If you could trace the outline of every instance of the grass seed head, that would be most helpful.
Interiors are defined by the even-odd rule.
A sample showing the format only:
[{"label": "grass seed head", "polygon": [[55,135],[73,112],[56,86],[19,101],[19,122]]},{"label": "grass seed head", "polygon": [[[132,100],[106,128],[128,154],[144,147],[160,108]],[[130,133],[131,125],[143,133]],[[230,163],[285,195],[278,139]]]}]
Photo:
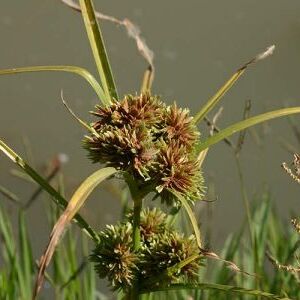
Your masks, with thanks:
[{"label": "grass seed head", "polygon": [[116,101],[109,107],[97,107],[93,114],[97,119],[93,126],[96,133],[85,137],[84,146],[88,151],[90,157],[94,163],[100,163],[108,166],[112,166],[122,171],[128,172],[139,184],[142,189],[144,184],[153,187],[153,191],[160,194],[162,201],[168,204],[176,204],[174,193],[179,193],[192,201],[202,198],[204,187],[204,183],[196,151],[200,134],[195,125],[188,109],[178,108],[176,104],[169,106],[163,103],[158,97],[147,94],[136,96],[127,95],[120,101]]},{"label": "grass seed head", "polygon": [[137,271],[136,261],[137,263],[137,255],[132,252],[132,225],[129,223],[113,226],[108,226],[105,230],[100,233],[100,242],[96,247],[90,256],[90,260],[95,263],[95,269],[101,279],[106,277],[109,281],[111,286],[114,290],[120,290],[118,289],[126,290],[132,286],[135,279],[135,274]]},{"label": "grass seed head", "polygon": [[[190,282],[197,280],[199,269],[201,265],[201,261],[200,257],[188,263],[181,268],[177,269],[178,270],[170,275],[167,271],[168,268],[172,267],[190,257],[200,252],[199,251],[195,237],[192,235],[189,237],[185,237],[175,231],[166,231],[164,234],[160,235],[158,239],[152,242],[150,246],[146,249],[143,255],[143,263],[141,268],[140,268],[145,279],[151,279],[159,278],[159,280],[165,284],[178,281],[184,282],[186,281]],[[164,278],[161,278],[162,274]]]}]

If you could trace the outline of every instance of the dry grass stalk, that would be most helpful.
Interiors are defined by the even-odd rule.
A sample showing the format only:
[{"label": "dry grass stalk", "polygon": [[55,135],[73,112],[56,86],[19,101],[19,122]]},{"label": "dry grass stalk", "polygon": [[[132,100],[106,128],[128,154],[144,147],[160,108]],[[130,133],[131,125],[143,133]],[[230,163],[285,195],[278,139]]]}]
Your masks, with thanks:
[{"label": "dry grass stalk", "polygon": [[[129,19],[125,18],[122,20],[116,18],[99,12],[95,12],[96,17],[99,19],[109,21],[117,25],[122,26],[126,29],[128,36],[134,39],[136,43],[137,47],[138,50],[143,57],[147,62],[151,68],[152,78],[154,74],[154,63],[153,65],[154,54],[153,52],[147,45],[144,38],[141,36],[141,32],[137,25],[130,21]],[[61,0],[62,2],[71,8],[79,12],[81,12],[81,8],[80,7],[77,3],[72,0]]]},{"label": "dry grass stalk", "polygon": [[296,182],[300,184],[300,155],[296,153],[294,153],[294,159],[292,163],[293,169],[295,170],[293,170],[289,167],[288,166],[286,162],[283,162],[281,166],[292,179]]},{"label": "dry grass stalk", "polygon": [[295,267],[291,265],[286,265],[282,264],[276,259],[268,252],[267,251],[266,255],[269,260],[273,265],[275,268],[279,270],[283,270],[293,275],[297,281],[299,284],[300,282],[299,277],[300,267]]}]

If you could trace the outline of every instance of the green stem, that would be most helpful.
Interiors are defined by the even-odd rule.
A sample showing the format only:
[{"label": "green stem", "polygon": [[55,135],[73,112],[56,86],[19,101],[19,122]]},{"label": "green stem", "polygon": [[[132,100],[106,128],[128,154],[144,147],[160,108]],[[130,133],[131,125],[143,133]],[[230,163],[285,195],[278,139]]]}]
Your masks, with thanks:
[{"label": "green stem", "polygon": [[142,206],[142,199],[138,197],[135,199],[134,200],[133,219],[133,247],[134,251],[135,251],[139,250],[141,241],[140,232],[140,217]]},{"label": "green stem", "polygon": [[[139,189],[138,185],[137,185],[135,180],[132,176],[127,173],[124,173],[125,182],[126,181],[130,191],[132,198],[134,207],[133,208],[133,237],[132,235],[133,241],[133,251],[137,252],[139,249],[141,245],[140,226],[140,218],[142,206],[143,199],[147,193],[146,189],[143,190]],[[135,300],[139,299],[139,292],[138,283],[139,285],[138,279],[137,281],[130,290],[126,296],[125,299],[131,300]]]},{"label": "green stem", "polygon": [[[133,212],[133,249],[135,252],[139,250],[141,244],[140,227],[140,217],[142,206],[142,198],[138,197],[138,194],[137,197],[133,198],[134,205]],[[139,298],[138,280],[133,286],[131,290],[130,291],[130,295],[129,300],[134,300],[139,299]]]},{"label": "green stem", "polygon": [[123,175],[126,182],[129,188],[130,192],[133,202],[134,207],[133,210],[133,237],[132,235],[133,241],[133,250],[136,251],[140,248],[140,244],[141,240],[140,235],[140,217],[142,206],[142,202],[147,193],[147,189],[140,189],[137,184],[135,180],[130,174],[126,173],[123,174]]},{"label": "green stem", "polygon": [[106,97],[106,104],[111,104],[112,99],[118,99],[117,91],[112,72],[109,62],[101,31],[96,17],[94,8],[92,0],[79,0],[79,2],[85,26],[90,44],[93,54],[96,65],[100,76],[101,81]]},{"label": "green stem", "polygon": [[[255,274],[259,274],[259,267],[258,262],[259,260],[257,252],[257,247],[256,243],[257,243],[255,236],[253,220],[252,219],[250,207],[249,202],[249,200],[246,189],[244,177],[241,165],[240,159],[238,155],[239,154],[235,154],[235,158],[239,177],[241,191],[245,209],[246,213],[248,227],[250,238],[251,245],[252,249],[252,253],[254,253],[253,268]],[[256,289],[263,288],[260,284],[259,279],[258,281],[256,277],[255,280],[255,287]],[[261,296],[257,296],[257,299],[261,299]]]},{"label": "green stem", "polygon": [[[253,225],[250,208],[249,201],[246,189],[245,184],[244,178],[240,161],[239,156],[235,153],[235,158],[237,167],[240,184],[240,187],[244,204],[245,210],[246,212],[247,222],[250,238],[251,246],[255,257],[253,261],[254,265],[253,268],[256,275],[258,271],[257,262],[258,261],[256,247],[255,243],[256,243],[254,234],[253,229]],[[255,279],[255,284],[256,288],[259,288],[257,279],[256,281]]]},{"label": "green stem", "polygon": [[250,238],[252,246],[253,246],[254,243],[253,238],[254,237],[252,227],[252,221],[250,208],[248,196],[246,191],[244,178],[241,166],[239,157],[236,155],[235,154],[235,159],[237,167],[240,184],[240,187],[244,204],[245,209],[247,218],[247,223],[250,236]]}]

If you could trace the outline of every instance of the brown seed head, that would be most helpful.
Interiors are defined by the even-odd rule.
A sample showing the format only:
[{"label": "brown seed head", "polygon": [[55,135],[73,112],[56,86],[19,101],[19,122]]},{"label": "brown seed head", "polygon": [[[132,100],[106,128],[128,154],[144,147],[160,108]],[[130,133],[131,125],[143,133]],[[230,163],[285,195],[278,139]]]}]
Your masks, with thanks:
[{"label": "brown seed head", "polygon": [[176,104],[172,104],[174,105],[168,107],[165,112],[165,127],[163,130],[165,133],[165,137],[168,142],[174,140],[178,142],[178,143],[187,147],[191,147],[196,142],[199,137],[199,132],[193,122],[193,118],[189,116],[189,110],[187,109],[178,108]]},{"label": "brown seed head", "polygon": [[201,198],[204,191],[203,185],[204,181],[200,170],[199,161],[188,153],[186,148],[178,143],[172,141],[169,145],[163,144],[157,160],[158,160],[160,175],[160,182],[156,189],[159,193],[164,192],[173,192],[182,194],[191,200],[198,198]]}]

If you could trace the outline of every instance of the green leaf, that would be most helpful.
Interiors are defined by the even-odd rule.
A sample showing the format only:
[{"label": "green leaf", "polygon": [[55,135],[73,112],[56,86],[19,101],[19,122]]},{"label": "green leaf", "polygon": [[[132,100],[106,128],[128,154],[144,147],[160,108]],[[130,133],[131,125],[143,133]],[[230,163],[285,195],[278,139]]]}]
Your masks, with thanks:
[{"label": "green leaf", "polygon": [[194,232],[198,246],[201,250],[202,247],[201,234],[197,221],[193,212],[190,206],[185,198],[181,195],[177,193],[173,192],[174,195],[176,196],[183,206],[187,213],[194,231]]},{"label": "green leaf", "polygon": [[30,299],[32,295],[31,290],[32,290],[31,283],[33,271],[33,259],[32,255],[31,246],[24,217],[24,212],[20,209],[19,216],[19,238],[20,256],[20,260],[18,266],[18,271],[19,283],[20,291],[22,291],[22,296],[26,299]]},{"label": "green leaf", "polygon": [[204,118],[217,104],[227,92],[244,73],[247,68],[251,65],[259,61],[264,59],[273,54],[275,47],[273,44],[272,46],[268,47],[265,51],[259,54],[255,57],[246,63],[236,71],[226,83],[219,89],[215,95],[213,95],[194,117],[194,122],[197,123],[203,120]]},{"label": "green leaf", "polygon": [[45,270],[50,262],[56,247],[60,240],[64,232],[66,227],[74,216],[85,202],[92,191],[104,180],[117,172],[116,168],[108,167],[99,170],[95,172],[86,179],[83,182],[75,192],[71,198],[66,209],[55,224],[51,233],[49,242],[45,251],[40,260],[38,274],[34,291],[34,295],[33,299],[36,299],[38,293],[42,285],[44,277]]},{"label": "green leaf", "polygon": [[91,0],[79,0],[80,5],[85,26],[94,58],[106,96],[106,104],[110,104],[113,99],[118,99],[117,90],[115,85],[113,76],[106,51],[104,43],[100,29],[97,19],[95,15],[95,11]]},{"label": "green leaf", "polygon": [[234,73],[230,79],[218,90],[216,94],[211,97],[207,102],[195,116],[194,119],[194,123],[198,123],[203,120],[203,119],[216,105],[222,98],[226,93],[234,84],[243,74],[245,71],[245,69],[240,69],[235,73]]},{"label": "green leaf", "polygon": [[[10,159],[21,168],[36,182],[48,193],[52,196],[55,203],[62,208],[67,207],[68,203],[60,193],[59,193],[43,178],[32,168],[17,154],[7,145],[0,139],[0,150]],[[94,241],[98,242],[98,235],[82,217],[78,214],[75,214],[74,220],[84,232],[88,234]]]},{"label": "green leaf", "polygon": [[5,197],[14,203],[19,205],[20,204],[20,200],[18,196],[12,192],[7,189],[3,186],[0,185],[0,194],[4,195]]},{"label": "green leaf", "polygon": [[79,187],[73,195],[64,213],[68,221],[70,221],[81,207],[83,205],[87,198],[90,194],[95,188],[97,186],[104,180],[117,172],[116,168],[110,167],[106,167],[95,172],[86,179],[84,181]]},{"label": "green leaf", "polygon": [[209,283],[186,284],[183,284],[179,283],[177,284],[173,284],[167,287],[159,287],[149,290],[140,290],[140,294],[151,293],[149,292],[160,291],[183,290],[191,289],[210,290],[215,290],[227,293],[235,293],[243,295],[248,295],[265,297],[265,298],[277,300],[292,300],[290,299],[285,297],[285,298],[266,292],[258,290],[248,289],[240,287],[232,286],[228,285],[224,285]]},{"label": "green leaf", "polygon": [[64,72],[73,73],[82,76],[92,87],[101,101],[105,104],[106,104],[106,97],[103,90],[99,84],[93,76],[85,69],[80,67],[74,66],[63,66],[55,65],[53,66],[38,66],[22,67],[18,68],[4,69],[0,70],[0,75],[5,75],[21,73],[32,72],[56,71],[60,72]]},{"label": "green leaf", "polygon": [[7,214],[2,207],[0,202],[0,229],[1,243],[1,247],[3,250],[1,254],[1,259],[3,259],[5,263],[9,264],[12,270],[15,266],[14,265],[16,257],[15,255],[16,251],[16,246],[15,244],[13,232],[12,225],[9,218]]},{"label": "green leaf", "polygon": [[[15,242],[12,225],[9,218],[7,214],[3,209],[0,202],[0,225],[1,247],[1,253],[0,257],[1,259],[7,267],[6,288],[5,295],[4,299],[16,299],[16,292],[18,289],[18,270],[19,270],[16,253],[17,249]],[[1,270],[0,274],[5,274],[5,270]]]},{"label": "green leaf", "polygon": [[238,132],[247,128],[255,125],[272,119],[281,117],[289,115],[296,114],[300,113],[300,107],[291,107],[293,108],[289,108],[281,109],[269,112],[250,118],[247,119],[234,124],[222,130],[218,133],[210,137],[200,144],[198,149],[199,153],[205,149],[234,134]]}]

